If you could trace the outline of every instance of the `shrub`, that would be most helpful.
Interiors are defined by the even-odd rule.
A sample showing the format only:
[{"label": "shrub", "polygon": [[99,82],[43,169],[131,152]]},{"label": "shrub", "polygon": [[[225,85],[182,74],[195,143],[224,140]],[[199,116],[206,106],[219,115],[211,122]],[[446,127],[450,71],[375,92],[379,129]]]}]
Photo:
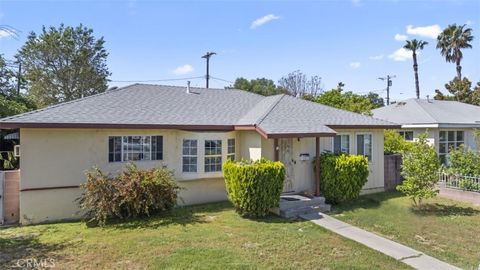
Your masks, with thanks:
[{"label": "shrub", "polygon": [[223,166],[223,172],[229,199],[234,205],[238,213],[243,216],[259,217],[264,216],[268,213],[271,208],[278,205],[283,187],[285,176],[285,170],[284,165],[280,162],[274,162],[263,159],[256,161],[243,161],[239,162],[227,161]]},{"label": "shrub", "polygon": [[461,180],[459,183],[459,187],[462,189],[469,191],[480,191],[480,185],[475,182],[476,181],[466,179],[465,180]]},{"label": "shrub", "polygon": [[456,149],[452,149],[449,154],[449,171],[454,174],[471,175],[480,176],[480,154],[475,152],[470,149],[466,148],[462,145]]},{"label": "shrub", "polygon": [[402,151],[402,159],[403,161],[401,174],[403,175],[405,179],[401,185],[397,186],[397,189],[406,195],[410,196],[415,206],[421,204],[423,199],[430,198],[436,196],[439,190],[434,190],[435,186],[438,181],[438,171],[440,166],[437,154],[433,146],[429,145],[426,140],[427,134],[424,134],[420,136],[418,141],[414,142],[410,150],[411,151]]},{"label": "shrub", "polygon": [[170,170],[163,168],[159,168],[147,170],[140,170],[130,162],[118,177],[109,177],[96,167],[86,173],[87,178],[87,182],[81,186],[86,190],[79,199],[80,207],[86,211],[85,217],[103,226],[109,218],[117,217],[122,219],[126,218],[142,216],[148,216],[152,213],[170,209],[175,205],[180,188],[176,183],[173,174]]},{"label": "shrub", "polygon": [[407,142],[396,130],[385,130],[384,133],[384,153],[387,154],[397,154],[402,152],[403,151],[408,151],[412,144],[411,142]]},{"label": "shrub", "polygon": [[351,155],[343,154],[337,155],[329,153],[325,153],[320,156],[321,176],[320,187],[322,194],[328,202],[334,204],[354,199],[358,197],[362,188],[368,180],[369,171],[368,166],[368,161],[366,157],[358,155]]}]

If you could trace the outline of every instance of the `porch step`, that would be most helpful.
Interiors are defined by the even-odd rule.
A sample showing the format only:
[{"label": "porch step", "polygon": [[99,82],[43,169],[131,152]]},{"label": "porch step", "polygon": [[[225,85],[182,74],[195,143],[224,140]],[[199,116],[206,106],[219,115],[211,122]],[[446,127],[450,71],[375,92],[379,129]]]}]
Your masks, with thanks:
[{"label": "porch step", "polygon": [[330,212],[331,206],[325,203],[325,197],[307,197],[300,195],[282,195],[279,203],[279,207],[271,210],[275,213],[285,218],[292,219],[298,218],[301,215],[316,213],[321,212]]},{"label": "porch step", "polygon": [[289,209],[284,211],[280,210],[280,216],[281,216],[288,219],[294,219],[300,216],[301,215],[323,212],[323,213],[330,212],[331,208],[332,207],[328,204],[323,204],[319,205],[314,205],[297,208],[295,208]]},{"label": "porch step", "polygon": [[318,205],[325,204],[325,198],[323,197],[316,197],[310,198],[299,195],[284,195],[280,197],[279,208],[282,210],[286,210],[294,208],[298,208],[301,207]]}]

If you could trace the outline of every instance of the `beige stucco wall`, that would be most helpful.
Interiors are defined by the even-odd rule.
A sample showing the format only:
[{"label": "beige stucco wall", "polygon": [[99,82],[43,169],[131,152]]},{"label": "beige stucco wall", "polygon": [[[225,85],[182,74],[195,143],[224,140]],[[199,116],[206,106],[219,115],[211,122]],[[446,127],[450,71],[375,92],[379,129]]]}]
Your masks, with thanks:
[{"label": "beige stucco wall", "polygon": [[[135,163],[141,168],[152,168],[162,166],[166,166],[174,171],[176,178],[184,189],[179,193],[183,200],[179,200],[179,204],[194,204],[225,200],[227,199],[224,183],[221,172],[204,173],[203,144],[205,139],[219,139],[223,140],[222,148],[223,160],[226,160],[227,146],[226,139],[231,138],[236,138],[237,148],[237,154],[250,152],[239,148],[239,135],[235,132],[190,132],[175,130],[85,129],[20,129],[22,154],[21,159],[21,189],[67,186],[77,186],[85,181],[85,171],[93,166],[97,166],[101,169],[112,174],[118,173],[125,164],[121,162],[108,163],[108,137],[120,135],[163,135],[164,161],[140,161]],[[77,188],[30,191],[23,191],[20,195],[20,201],[21,223],[35,223],[63,219],[78,218],[79,211],[77,203],[73,201],[81,195],[81,190]],[[198,139],[198,173],[182,173],[181,148],[183,139]],[[247,146],[251,144],[253,149],[259,145],[260,139],[249,134],[242,138],[242,143]],[[250,151],[255,155],[255,151]]]},{"label": "beige stucco wall", "polygon": [[[177,130],[143,130],[121,129],[21,129],[21,189],[67,186],[77,186],[85,181],[85,171],[93,166],[97,166],[104,171],[114,174],[119,172],[125,163],[118,162],[108,163],[108,137],[126,135],[163,135],[164,159],[160,161],[140,161],[135,163],[141,168],[149,168],[165,166],[173,170],[176,178],[180,185],[185,188],[180,194],[179,204],[194,204],[226,200],[227,196],[221,172],[204,173],[204,139],[218,139],[223,140],[222,148],[223,160],[226,160],[227,146],[226,139],[236,138],[236,159],[258,159],[263,157],[274,160],[273,139],[265,139],[254,131],[218,132],[189,132]],[[78,218],[80,213],[75,199],[82,193],[80,188],[67,188],[63,189],[28,191],[21,191],[20,196],[20,222],[24,224],[67,219]],[[315,138],[293,138],[294,186],[296,192],[304,191],[313,192],[314,186],[314,178],[312,160],[315,155]],[[356,150],[355,135],[360,132],[373,133],[373,159],[370,165],[370,176],[364,190],[383,188],[383,130],[342,130],[342,132],[351,134],[351,148],[354,155]],[[182,139],[198,139],[198,173],[182,173]],[[321,138],[321,151],[332,151],[332,138]],[[311,156],[309,161],[300,161],[300,153],[307,153]]]}]

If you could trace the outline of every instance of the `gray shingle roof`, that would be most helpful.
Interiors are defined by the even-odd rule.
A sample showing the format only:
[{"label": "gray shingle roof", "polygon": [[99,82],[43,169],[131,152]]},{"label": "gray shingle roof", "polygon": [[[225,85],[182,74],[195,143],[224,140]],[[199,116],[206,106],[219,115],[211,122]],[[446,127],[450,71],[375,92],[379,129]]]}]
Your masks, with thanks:
[{"label": "gray shingle roof", "polygon": [[72,125],[93,124],[102,125],[146,125],[221,126],[232,126],[246,125],[259,127],[268,134],[304,133],[319,134],[336,134],[330,126],[359,126],[393,127],[392,123],[366,116],[337,109],[285,95],[279,95],[266,97],[240,90],[230,89],[214,89],[192,88],[190,93],[186,93],[186,87],[136,84],[129,86],[73,101],[64,103],[27,113],[0,119],[0,127],[10,127],[16,124],[20,127],[30,124],[67,124]]},{"label": "gray shingle roof", "polygon": [[373,110],[373,117],[404,125],[438,124],[465,125],[473,126],[478,125],[480,128],[480,107],[455,101],[425,100],[427,99],[410,99],[388,106]]}]

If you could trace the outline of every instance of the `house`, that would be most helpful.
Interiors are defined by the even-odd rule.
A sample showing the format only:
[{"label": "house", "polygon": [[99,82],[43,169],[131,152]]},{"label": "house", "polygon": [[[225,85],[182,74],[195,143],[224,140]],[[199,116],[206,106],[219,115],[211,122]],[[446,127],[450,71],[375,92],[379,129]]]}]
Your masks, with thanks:
[{"label": "house", "polygon": [[464,145],[474,150],[477,149],[475,130],[480,128],[480,107],[455,101],[448,101],[425,99],[409,99],[404,101],[384,107],[373,110],[373,117],[396,123],[401,125],[400,133],[406,140],[411,141],[415,140],[421,134],[428,132],[428,141],[435,146],[437,152],[443,164],[447,163],[449,149],[455,149],[460,145]]},{"label": "house", "polygon": [[20,222],[25,224],[56,220],[78,218],[79,210],[75,200],[83,192],[78,186],[85,181],[84,172],[95,165],[106,172],[115,173],[122,169],[126,161],[135,161],[140,168],[166,166],[174,171],[176,179],[182,187],[180,204],[195,204],[227,200],[221,168],[224,160],[258,159],[263,157],[284,162],[288,174],[283,191],[318,193],[320,171],[314,172],[312,159],[322,151],[343,151],[368,157],[370,165],[370,175],[364,188],[365,192],[382,191],[384,186],[383,128],[400,128],[396,124],[366,116],[337,109],[285,95],[278,95],[266,97],[240,90],[228,89],[210,89],[140,84],[135,84],[103,93],[0,120],[0,128],[5,129],[13,128],[20,129],[21,155]]}]

